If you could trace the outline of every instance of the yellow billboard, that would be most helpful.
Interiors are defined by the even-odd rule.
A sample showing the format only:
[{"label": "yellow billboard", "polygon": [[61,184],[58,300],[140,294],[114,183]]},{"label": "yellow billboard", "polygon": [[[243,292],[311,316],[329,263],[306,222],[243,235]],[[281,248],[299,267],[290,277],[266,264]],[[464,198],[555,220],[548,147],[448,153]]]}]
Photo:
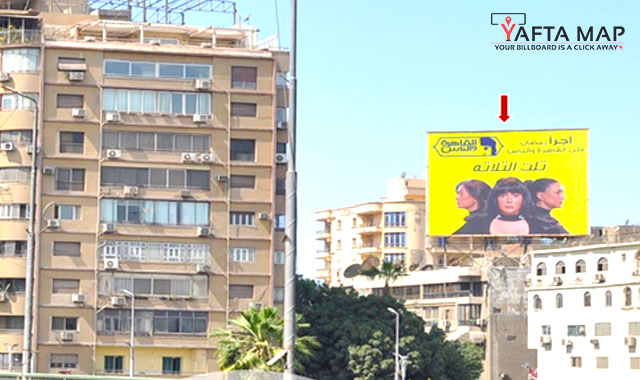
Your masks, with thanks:
[{"label": "yellow billboard", "polygon": [[466,132],[428,132],[428,196],[429,234],[437,236],[464,235],[522,236],[527,235],[551,236],[566,235],[585,235],[589,233],[587,201],[588,129],[559,129],[555,130]]}]

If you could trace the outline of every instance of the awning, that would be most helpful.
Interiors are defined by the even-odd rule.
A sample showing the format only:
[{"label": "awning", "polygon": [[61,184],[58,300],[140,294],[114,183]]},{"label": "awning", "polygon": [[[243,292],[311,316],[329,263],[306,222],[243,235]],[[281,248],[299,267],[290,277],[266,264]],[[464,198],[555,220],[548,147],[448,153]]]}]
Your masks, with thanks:
[{"label": "awning", "polygon": [[58,65],[58,70],[61,71],[86,71],[87,69],[86,63],[65,63],[59,62]]}]

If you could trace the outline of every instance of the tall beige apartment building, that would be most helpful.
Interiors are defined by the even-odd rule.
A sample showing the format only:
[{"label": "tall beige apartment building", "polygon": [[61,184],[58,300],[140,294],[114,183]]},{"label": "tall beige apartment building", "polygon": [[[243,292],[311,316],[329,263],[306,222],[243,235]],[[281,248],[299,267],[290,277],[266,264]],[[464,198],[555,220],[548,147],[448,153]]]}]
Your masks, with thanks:
[{"label": "tall beige apartment building", "polygon": [[[69,14],[45,12],[52,3],[31,2],[32,10],[17,10],[28,2],[12,1],[0,13],[0,343],[0,370],[20,370],[22,365],[27,240],[32,159],[36,160],[34,307],[33,333],[34,371],[39,372],[94,374],[129,372],[132,293],[135,297],[135,372],[137,376],[185,376],[217,370],[211,333],[252,304],[276,305],[283,300],[283,275],[284,181],[287,157],[287,52],[258,43],[256,27],[207,28],[122,21],[122,12],[82,13],[87,3],[64,8]],[[37,138],[32,132],[36,114]]]},{"label": "tall beige apartment building", "polygon": [[316,277],[322,280],[329,286],[338,286],[353,287],[354,278],[345,277],[344,272],[349,266],[362,263],[370,257],[376,257],[380,263],[383,259],[404,265],[409,272],[425,264],[427,259],[424,252],[425,226],[425,179],[407,178],[390,178],[387,183],[387,196],[379,201],[360,204],[348,207],[316,212],[316,219],[325,227],[317,232],[317,238],[323,246],[318,250],[316,258],[322,262]]}]

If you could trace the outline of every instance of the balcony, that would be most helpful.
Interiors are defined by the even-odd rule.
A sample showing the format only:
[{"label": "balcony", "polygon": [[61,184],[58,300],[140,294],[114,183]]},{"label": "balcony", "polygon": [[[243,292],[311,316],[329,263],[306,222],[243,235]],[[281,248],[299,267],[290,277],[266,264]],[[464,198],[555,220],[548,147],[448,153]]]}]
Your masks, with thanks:
[{"label": "balcony", "polygon": [[0,44],[5,45],[30,44],[37,44],[41,43],[42,33],[39,29],[14,29],[0,28]]},{"label": "balcony", "polygon": [[330,231],[325,229],[326,230],[320,230],[316,231],[316,240],[331,240],[331,236]]},{"label": "balcony", "polygon": [[321,258],[327,258],[330,256],[330,252],[328,248],[323,248],[325,249],[320,249],[316,251],[316,257],[320,259]]},{"label": "balcony", "polygon": [[378,245],[371,245],[365,244],[367,245],[362,245],[357,248],[357,253],[361,255],[368,255],[377,254],[377,253],[381,255],[382,250],[380,246]]},{"label": "balcony", "polygon": [[329,282],[331,278],[330,269],[326,268],[322,268],[324,269],[318,269],[316,272],[316,278],[321,279],[327,282]]},{"label": "balcony", "polygon": [[353,212],[360,215],[377,214],[382,212],[382,204],[377,203],[375,204],[366,204],[354,207]]},{"label": "balcony", "polygon": [[361,225],[357,227],[357,232],[362,235],[367,235],[378,234],[382,232],[382,227],[377,225]]}]

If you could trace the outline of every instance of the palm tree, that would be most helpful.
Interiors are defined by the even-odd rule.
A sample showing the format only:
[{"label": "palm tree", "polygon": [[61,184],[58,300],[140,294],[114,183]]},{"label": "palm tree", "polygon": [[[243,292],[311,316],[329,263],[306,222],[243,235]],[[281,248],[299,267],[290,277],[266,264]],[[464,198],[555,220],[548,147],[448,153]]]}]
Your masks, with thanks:
[{"label": "palm tree", "polygon": [[374,268],[367,270],[361,272],[361,274],[366,276],[373,280],[379,277],[384,280],[385,284],[383,293],[386,297],[390,295],[390,283],[395,281],[402,276],[406,276],[405,269],[403,265],[396,264],[390,261],[383,261],[382,265],[378,268]]},{"label": "palm tree", "polygon": [[[224,371],[243,370],[257,370],[282,372],[284,367],[282,359],[271,366],[267,365],[268,361],[282,351],[283,341],[284,321],[276,308],[266,308],[260,309],[254,308],[241,312],[240,316],[230,321],[230,329],[217,329],[210,336],[219,338],[216,353],[220,369]],[[296,356],[310,356],[313,348],[319,346],[317,338],[309,336],[301,336],[297,333],[295,342]],[[309,323],[301,323],[301,315],[296,315],[296,330],[309,327]],[[298,366],[299,361],[295,361]]]}]

